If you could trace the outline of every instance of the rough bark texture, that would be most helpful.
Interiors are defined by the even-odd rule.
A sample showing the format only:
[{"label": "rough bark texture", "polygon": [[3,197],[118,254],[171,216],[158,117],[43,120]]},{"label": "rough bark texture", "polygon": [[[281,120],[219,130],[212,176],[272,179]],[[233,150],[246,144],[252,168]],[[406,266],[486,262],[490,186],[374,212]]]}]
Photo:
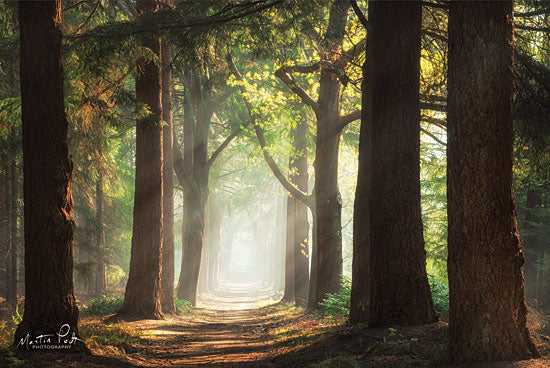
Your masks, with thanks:
[{"label": "rough bark texture", "polygon": [[447,169],[448,181],[448,269],[450,293],[449,331],[451,356],[454,361],[511,360],[538,355],[526,326],[526,310],[523,271],[524,257],[517,227],[512,181],[512,150],[513,138],[511,101],[513,89],[513,32],[512,17],[513,1],[451,2],[449,20],[448,123]]},{"label": "rough bark texture", "polygon": [[71,177],[72,167],[67,142],[67,131],[68,123],[64,112],[63,87],[63,72],[61,60],[61,21],[62,17],[61,0],[53,1],[20,1],[19,6],[19,16],[21,48],[20,78],[21,84],[23,139],[24,179],[24,197],[25,215],[24,219],[25,257],[25,309],[22,322],[18,325],[15,335],[15,345],[28,333],[33,336],[58,332],[62,325],[69,324],[71,331],[77,333],[78,310],[73,293],[72,263],[74,222],[73,217],[72,181]]},{"label": "rough bark texture", "polygon": [[[340,278],[342,274],[342,251],[341,212],[342,202],[338,186],[338,155],[341,131],[336,128],[340,110],[340,82],[337,76],[328,68],[322,67],[321,72],[318,103],[319,107],[316,112],[317,126],[315,170],[315,188],[314,192],[316,211],[316,242],[314,248],[312,261],[315,265],[312,270],[309,290],[308,309],[315,309],[328,293],[336,293],[340,288]],[[329,21],[324,41],[325,54],[324,59],[335,60],[341,53],[350,3],[346,1],[334,1],[331,7]]]},{"label": "rough bark texture", "polygon": [[362,120],[360,148],[360,165],[354,215],[354,246],[352,298],[350,318],[351,323],[364,323],[372,327],[396,325],[414,325],[427,324],[435,321],[430,289],[426,272],[426,263],[420,202],[420,119],[419,96],[420,56],[420,34],[422,14],[421,1],[395,2],[370,1],[369,6],[369,16],[372,26],[372,51],[368,56],[372,58],[372,69],[366,71],[373,89],[365,88],[364,93],[373,92],[364,98],[365,110],[370,103],[372,115]]},{"label": "rough bark texture", "polygon": [[[138,60],[138,74],[136,80],[136,96],[138,101],[147,105],[151,112],[148,116],[138,120],[136,126],[136,170],[132,243],[129,276],[126,288],[124,303],[118,315],[123,316],[127,315],[136,318],[162,319],[160,299],[161,258],[162,244],[163,210],[163,182],[162,178],[163,162],[162,127],[160,123],[161,119],[161,75],[160,68],[153,62]],[[156,1],[148,1],[142,0],[137,2],[138,15],[156,11],[158,5]],[[156,37],[144,36],[143,44],[160,57],[160,39]]]},{"label": "rough bark texture", "polygon": [[176,310],[174,302],[174,210],[174,191],[173,168],[173,131],[171,93],[171,56],[170,49],[165,42],[162,48],[162,110],[164,123],[163,128],[163,217],[162,267],[161,288],[161,302],[163,313],[173,314]]}]

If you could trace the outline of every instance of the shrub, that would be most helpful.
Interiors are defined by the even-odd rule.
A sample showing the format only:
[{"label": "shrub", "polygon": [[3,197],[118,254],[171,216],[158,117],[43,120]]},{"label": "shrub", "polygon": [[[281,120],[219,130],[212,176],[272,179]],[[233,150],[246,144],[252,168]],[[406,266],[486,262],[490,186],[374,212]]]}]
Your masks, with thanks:
[{"label": "shrub", "polygon": [[192,303],[186,300],[181,300],[176,297],[174,299],[177,311],[180,313],[189,313],[193,310],[193,306]]},{"label": "shrub", "polygon": [[123,299],[117,298],[116,296],[110,295],[105,294],[101,299],[96,299],[89,301],[88,305],[82,308],[83,313],[94,315],[104,315],[117,313],[121,308],[123,303]]},{"label": "shrub", "polygon": [[346,277],[342,277],[341,282],[341,288],[338,292],[331,294],[327,294],[327,296],[320,304],[320,312],[325,316],[330,316],[336,318],[345,318],[349,315],[351,292],[351,280]]},{"label": "shrub", "polygon": [[428,277],[432,293],[432,297],[434,305],[434,309],[437,314],[442,315],[448,315],[449,307],[449,289],[446,280],[437,277],[437,276],[428,273]]}]

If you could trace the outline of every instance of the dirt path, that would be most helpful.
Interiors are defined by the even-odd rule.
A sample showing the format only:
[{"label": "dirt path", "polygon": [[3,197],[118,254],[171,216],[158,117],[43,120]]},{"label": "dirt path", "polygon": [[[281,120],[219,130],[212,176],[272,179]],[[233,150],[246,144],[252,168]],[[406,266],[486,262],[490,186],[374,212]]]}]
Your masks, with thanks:
[{"label": "dirt path", "polygon": [[144,344],[148,351],[146,358],[142,359],[132,359],[134,364],[145,367],[264,367],[275,366],[270,360],[274,340],[267,332],[300,316],[296,315],[280,314],[274,314],[265,308],[252,310],[228,311],[196,310],[191,315],[160,321],[140,321],[127,324],[144,332]]}]

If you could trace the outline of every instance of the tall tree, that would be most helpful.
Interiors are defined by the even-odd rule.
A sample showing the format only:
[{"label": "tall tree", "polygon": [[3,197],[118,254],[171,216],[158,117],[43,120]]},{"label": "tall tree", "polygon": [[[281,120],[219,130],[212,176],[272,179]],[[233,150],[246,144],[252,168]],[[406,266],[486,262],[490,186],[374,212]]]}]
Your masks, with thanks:
[{"label": "tall tree", "polygon": [[15,332],[15,345],[28,334],[32,337],[42,334],[58,333],[62,325],[68,324],[72,332],[77,333],[78,312],[73,291],[73,264],[72,260],[74,227],[71,172],[72,166],[67,143],[68,122],[64,112],[63,75],[61,56],[62,34],[61,30],[62,14],[61,0],[49,1],[19,1],[20,43],[21,50],[20,73],[23,134],[24,187],[25,287],[25,309],[23,317]]},{"label": "tall tree", "polygon": [[[136,126],[136,166],[134,208],[132,242],[129,274],[123,306],[117,314],[122,317],[126,315],[136,318],[144,318],[159,319],[163,317],[161,310],[160,296],[161,284],[161,262],[163,219],[163,131],[161,121],[162,116],[161,101],[161,69],[153,60],[138,59],[137,63],[136,96],[138,101],[148,106],[150,112],[144,117],[138,119]],[[149,34],[143,34],[143,45],[148,48],[157,56],[161,56],[160,37]],[[157,0],[138,0],[137,5],[138,16],[142,16],[158,10],[159,4]]]},{"label": "tall tree", "polygon": [[162,244],[162,264],[161,287],[161,302],[163,313],[173,314],[176,310],[174,300],[174,194],[173,165],[173,132],[171,92],[171,86],[172,82],[170,61],[171,57],[170,49],[166,42],[162,44],[162,111],[164,124],[163,125],[163,223]]},{"label": "tall tree", "polygon": [[435,321],[432,299],[426,272],[426,260],[420,202],[420,115],[419,94],[420,72],[420,45],[422,13],[422,1],[392,2],[369,1],[369,20],[372,33],[368,40],[369,44],[364,79],[368,80],[363,89],[363,106],[364,112],[361,125],[358,179],[354,213],[354,238],[352,298],[350,312],[350,323],[364,323],[370,326],[409,325],[427,324]]},{"label": "tall tree", "polygon": [[451,2],[449,16],[448,118],[447,174],[448,194],[448,269],[450,293],[449,329],[451,358],[455,361],[510,360],[538,355],[526,326],[526,311],[523,270],[524,258],[517,226],[512,180],[512,148],[513,138],[512,115],[513,71],[513,0],[494,2]]}]

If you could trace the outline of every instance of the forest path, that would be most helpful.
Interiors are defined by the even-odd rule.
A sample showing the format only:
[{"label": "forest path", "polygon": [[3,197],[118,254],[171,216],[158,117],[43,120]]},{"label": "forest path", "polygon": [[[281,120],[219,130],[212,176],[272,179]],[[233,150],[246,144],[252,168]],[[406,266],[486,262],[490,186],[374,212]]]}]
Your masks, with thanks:
[{"label": "forest path", "polygon": [[278,310],[272,306],[258,309],[234,310],[218,310],[196,309],[190,314],[159,321],[151,320],[131,322],[126,324],[143,332],[142,342],[148,352],[141,358],[132,360],[132,364],[144,367],[271,367],[279,366],[272,361],[272,351],[275,341],[273,335],[269,332],[297,319],[304,314]]}]

